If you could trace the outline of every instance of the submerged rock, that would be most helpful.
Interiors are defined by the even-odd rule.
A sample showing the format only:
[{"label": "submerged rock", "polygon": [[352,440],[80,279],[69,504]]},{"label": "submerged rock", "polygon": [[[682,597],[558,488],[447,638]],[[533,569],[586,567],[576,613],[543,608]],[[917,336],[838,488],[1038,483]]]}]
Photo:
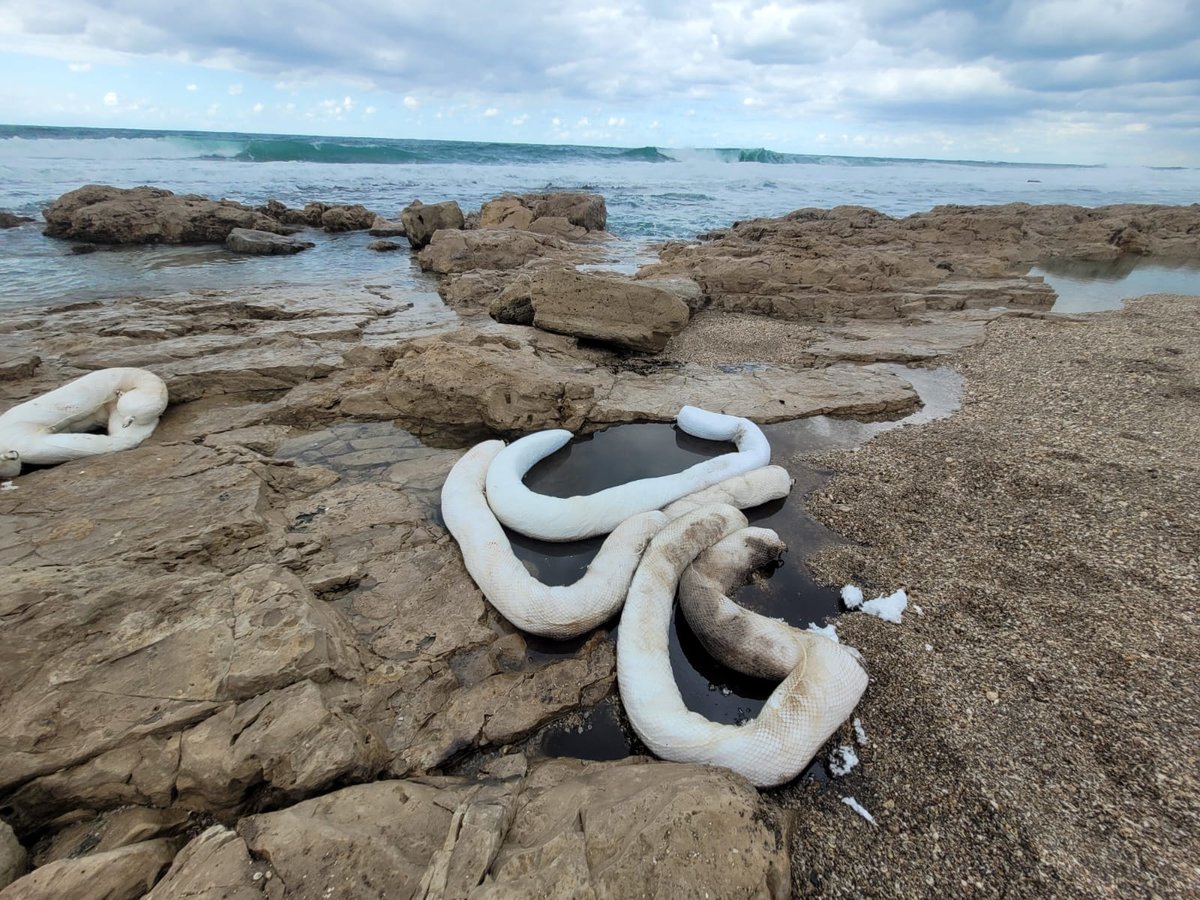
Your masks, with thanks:
[{"label": "submerged rock", "polygon": [[0,229],[10,229],[34,221],[33,217],[19,215],[6,211],[0,210]]},{"label": "submerged rock", "polygon": [[240,228],[234,228],[225,239],[226,248],[237,253],[256,255],[288,255],[297,253],[315,246],[314,242],[269,232]]},{"label": "submerged rock", "polygon": [[367,232],[372,236],[384,238],[405,236],[405,231],[403,223],[398,220],[390,220],[386,219],[381,216],[376,216]]}]

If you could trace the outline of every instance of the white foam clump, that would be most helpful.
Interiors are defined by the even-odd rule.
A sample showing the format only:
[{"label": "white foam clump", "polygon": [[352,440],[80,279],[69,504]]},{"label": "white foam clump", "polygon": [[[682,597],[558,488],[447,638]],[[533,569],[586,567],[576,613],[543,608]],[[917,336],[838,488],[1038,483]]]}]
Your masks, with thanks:
[{"label": "white foam clump", "polygon": [[874,826],[878,826],[877,822],[871,814],[853,797],[843,797],[842,802],[848,806],[868,822]]},{"label": "white foam clump", "polygon": [[840,643],[839,637],[836,631],[835,625],[831,623],[824,626],[819,626],[815,623],[810,623],[807,630],[824,636],[830,639],[835,643]]},{"label": "white foam clump", "polygon": [[902,615],[908,604],[907,593],[901,588],[892,594],[875,598],[862,604],[861,611],[878,618],[898,624],[902,623]]},{"label": "white foam clump", "polygon": [[861,746],[865,746],[869,744],[869,740],[860,719],[856,717],[852,720],[852,725],[855,735],[857,743]]},{"label": "white foam clump", "polygon": [[841,588],[840,596],[843,602],[848,609],[855,609],[862,605],[864,599],[864,595],[861,589],[851,584],[847,584]]},{"label": "white foam clump", "polygon": [[9,491],[16,490],[17,486],[10,480],[5,480],[7,481],[0,482],[0,490]]},{"label": "white foam clump", "polygon": [[856,767],[860,761],[855,749],[849,745],[841,745],[831,751],[828,762],[828,768],[831,775],[835,777],[842,777],[846,775]]}]

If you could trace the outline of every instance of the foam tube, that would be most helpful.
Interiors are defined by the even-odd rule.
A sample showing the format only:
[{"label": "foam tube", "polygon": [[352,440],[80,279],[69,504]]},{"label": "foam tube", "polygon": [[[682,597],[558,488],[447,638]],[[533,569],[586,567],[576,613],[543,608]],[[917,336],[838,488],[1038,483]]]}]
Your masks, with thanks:
[{"label": "foam tube", "polygon": [[728,505],[716,505],[692,511],[666,525],[651,542],[632,581],[620,623],[617,660],[619,690],[626,713],[637,735],[656,756],[673,761],[706,763],[730,768],[761,788],[786,783],[801,772],[837,728],[850,715],[867,685],[867,675],[856,658],[842,646],[820,636],[806,647],[798,664],[772,693],[757,718],[741,726],[717,724],[686,708],[672,673],[669,655],[669,630],[674,597],[681,574],[700,553],[747,525],[744,515]]},{"label": "foam tube", "polygon": [[[5,472],[13,463],[54,464],[136,447],[152,433],[168,403],[166,384],[154,373],[138,368],[110,368],[91,372],[61,387],[12,408],[0,415],[0,454],[5,462]],[[96,427],[107,427],[107,434],[84,433]]]},{"label": "foam tube", "polygon": [[490,603],[511,623],[525,632],[560,639],[578,636],[605,622],[619,611],[636,567],[649,540],[668,520],[657,510],[629,517],[609,535],[582,578],[568,586],[546,586],[531,575],[512,551],[511,544],[484,497],[485,478],[491,464],[504,447],[502,441],[487,441],[473,447],[452,467],[441,492],[443,520],[460,547],[467,570]]},{"label": "foam tube", "polygon": [[676,418],[680,428],[693,436],[716,441],[734,441],[739,450],[706,460],[675,474],[636,480],[591,494],[560,499],[531,491],[521,480],[535,464],[568,443],[572,434],[560,429],[539,432],[514,441],[496,457],[486,475],[486,500],[499,522],[524,535],[546,541],[572,541],[607,533],[631,515],[658,509],[686,495],[695,493],[732,477],[768,465],[771,447],[758,426],[748,419],[711,412],[685,405]]}]

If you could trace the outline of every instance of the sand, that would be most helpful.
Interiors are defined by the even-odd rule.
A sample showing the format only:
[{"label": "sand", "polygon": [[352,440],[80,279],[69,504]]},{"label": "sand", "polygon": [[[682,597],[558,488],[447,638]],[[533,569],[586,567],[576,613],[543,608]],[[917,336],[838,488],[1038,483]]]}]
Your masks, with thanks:
[{"label": "sand", "polygon": [[[1200,891],[1200,671],[1200,583],[1200,298],[1155,296],[1130,303],[1125,311],[1070,319],[1005,318],[990,325],[985,341],[948,362],[968,378],[963,408],[947,420],[885,434],[860,450],[820,457],[837,475],[809,500],[816,517],[854,542],[821,554],[812,565],[826,582],[863,584],[869,598],[905,586],[911,599],[901,625],[850,612],[837,621],[842,641],[862,649],[873,680],[857,713],[870,743],[857,749],[862,764],[828,786],[792,785],[772,795],[792,816],[795,893],[837,897],[980,896],[1196,897]],[[875,828],[841,800],[854,797],[879,823]],[[848,724],[842,742],[855,742]]]}]

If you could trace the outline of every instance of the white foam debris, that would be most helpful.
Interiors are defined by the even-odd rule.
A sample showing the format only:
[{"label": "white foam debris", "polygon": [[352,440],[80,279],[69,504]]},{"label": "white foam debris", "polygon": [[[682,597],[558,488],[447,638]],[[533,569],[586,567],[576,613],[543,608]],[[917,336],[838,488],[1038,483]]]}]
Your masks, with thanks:
[{"label": "white foam debris", "polygon": [[877,827],[878,823],[870,813],[853,797],[842,797],[842,802],[848,806],[872,825]]},{"label": "white foam debris", "polygon": [[842,777],[846,775],[858,765],[860,761],[855,749],[849,745],[840,745],[830,752],[828,763],[828,770],[833,777]]},{"label": "white foam debris", "polygon": [[908,604],[907,593],[901,589],[890,595],[875,598],[862,604],[861,611],[887,621],[900,624],[902,620],[902,615]]},{"label": "white foam debris", "polygon": [[852,726],[855,734],[856,740],[859,746],[867,746],[870,742],[860,719],[856,717],[852,721]]},{"label": "white foam debris", "polygon": [[807,630],[824,636],[836,643],[840,643],[839,637],[836,631],[835,625],[831,623],[824,626],[819,626],[815,623],[810,623]]},{"label": "white foam debris", "polygon": [[927,652],[930,652],[934,650],[933,645],[927,643],[923,646]]},{"label": "white foam debris", "polygon": [[17,486],[10,480],[0,482],[0,490],[9,491],[16,490]]},{"label": "white foam debris", "polygon": [[855,609],[862,605],[864,599],[864,595],[861,589],[851,584],[847,584],[841,588],[840,596],[843,602],[848,609]]},{"label": "white foam debris", "polygon": [[920,616],[924,616],[923,608],[915,603],[912,604],[912,608],[915,613]]}]

